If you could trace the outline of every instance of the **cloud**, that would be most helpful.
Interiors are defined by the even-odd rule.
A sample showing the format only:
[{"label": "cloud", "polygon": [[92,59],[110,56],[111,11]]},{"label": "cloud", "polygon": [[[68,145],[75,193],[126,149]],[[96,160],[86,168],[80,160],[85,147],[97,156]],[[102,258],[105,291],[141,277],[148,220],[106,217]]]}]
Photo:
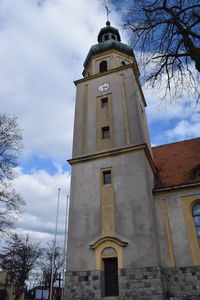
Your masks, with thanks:
[{"label": "cloud", "polygon": [[170,104],[166,105],[161,103],[159,109],[155,107],[155,106],[151,101],[147,110],[147,114],[151,135],[151,139],[152,143],[157,145],[175,142],[179,140],[187,139],[197,137],[199,137],[200,127],[200,110],[196,109],[196,110],[192,108],[192,106],[185,105],[184,103],[178,103]]},{"label": "cloud", "polygon": [[83,62],[91,45],[96,43],[99,30],[105,23],[105,12],[101,1],[86,0],[82,1],[50,0],[39,2],[35,0],[2,0],[0,4],[1,13],[0,36],[0,62],[1,66],[0,77],[0,88],[1,110],[7,113],[16,115],[22,128],[25,147],[23,158],[27,160],[33,155],[37,155],[41,157],[48,157],[62,162],[71,155],[75,94],[75,88],[73,81],[82,77]]},{"label": "cloud", "polygon": [[59,166],[57,171],[54,175],[50,175],[50,174],[43,170],[38,170],[30,174],[23,174],[21,169],[18,169],[18,175],[14,181],[15,187],[18,192],[20,192],[23,198],[26,202],[26,205],[22,207],[22,214],[16,223],[17,230],[20,232],[27,233],[32,236],[36,237],[40,239],[53,239],[55,230],[55,226],[56,212],[58,200],[58,188],[60,188],[60,200],[59,211],[58,234],[62,239],[64,235],[65,220],[66,216],[66,200],[69,193],[70,178],[70,174],[63,170],[61,166]]},{"label": "cloud", "polygon": [[[0,87],[1,111],[18,117],[18,122],[23,129],[24,151],[21,158],[22,164],[18,176],[14,181],[16,190],[20,191],[27,204],[23,208],[23,213],[16,224],[17,230],[22,233],[28,233],[36,239],[52,239],[54,234],[57,197],[58,188],[61,188],[60,216],[58,230],[59,235],[63,238],[65,219],[65,210],[66,196],[69,192],[70,173],[64,170],[66,159],[71,157],[75,95],[76,90],[73,81],[82,77],[83,63],[89,50],[90,46],[97,43],[97,36],[100,29],[106,23],[106,13],[101,0],[76,0],[1,0],[0,5]],[[112,17],[112,25],[120,24],[120,16],[116,14],[113,6]]]},{"label": "cloud", "polygon": [[144,94],[147,102],[147,115],[149,128],[150,128],[152,144],[157,145],[169,143],[174,142],[179,140],[191,138],[199,136],[199,117],[200,107],[198,103],[191,97],[190,99],[184,90],[183,93],[182,98],[177,98],[174,100],[170,98],[170,95],[167,95],[165,99],[163,99],[163,92],[165,88],[163,82],[159,89],[150,87],[146,83],[143,87]]},{"label": "cloud", "polygon": [[176,140],[180,140],[192,138],[197,137],[199,137],[200,129],[200,113],[194,113],[188,120],[186,119],[179,121],[173,129],[166,132],[167,137],[172,138]]}]

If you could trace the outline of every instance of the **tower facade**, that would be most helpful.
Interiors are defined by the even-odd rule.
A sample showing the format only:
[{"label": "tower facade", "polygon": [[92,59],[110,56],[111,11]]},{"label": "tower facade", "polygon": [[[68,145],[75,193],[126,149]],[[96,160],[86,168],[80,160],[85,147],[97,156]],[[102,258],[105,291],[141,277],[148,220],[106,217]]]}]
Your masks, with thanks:
[{"label": "tower facade", "polygon": [[154,186],[154,174],[155,170],[153,162],[145,112],[146,103],[139,82],[139,72],[132,48],[121,42],[119,32],[107,22],[106,27],[102,28],[98,36],[98,44],[91,47],[84,64],[83,78],[75,82],[77,89],[72,159],[68,161],[72,167],[71,190],[71,199],[70,204],[66,280],[65,291],[66,299],[103,299],[107,297],[116,297],[114,299],[132,299],[133,295],[141,298],[163,299],[156,228],[156,223],[152,191]]}]

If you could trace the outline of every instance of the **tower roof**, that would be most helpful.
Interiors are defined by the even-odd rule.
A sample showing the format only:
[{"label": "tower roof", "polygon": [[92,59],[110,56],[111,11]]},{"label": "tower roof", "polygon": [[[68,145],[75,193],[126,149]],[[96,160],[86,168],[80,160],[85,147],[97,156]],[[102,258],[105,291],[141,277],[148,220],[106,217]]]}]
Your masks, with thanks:
[{"label": "tower roof", "polygon": [[121,38],[119,32],[117,28],[111,26],[109,21],[106,22],[106,27],[101,28],[97,38],[98,42],[98,44],[96,44],[91,47],[87,56],[84,63],[85,68],[88,62],[91,57],[102,52],[114,49],[119,51],[129,56],[134,56],[132,48],[128,45],[123,43],[121,43]]}]

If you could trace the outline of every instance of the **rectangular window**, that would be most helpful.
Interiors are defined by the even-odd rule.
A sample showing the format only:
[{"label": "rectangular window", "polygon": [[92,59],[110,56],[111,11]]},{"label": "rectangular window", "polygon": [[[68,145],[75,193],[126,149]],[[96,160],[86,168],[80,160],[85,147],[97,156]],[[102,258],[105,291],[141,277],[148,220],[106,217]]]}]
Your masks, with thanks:
[{"label": "rectangular window", "polygon": [[107,171],[103,171],[103,184],[111,184],[112,183],[112,179],[111,170],[105,170]]},{"label": "rectangular window", "polygon": [[108,106],[108,98],[106,97],[107,98],[102,98],[101,100],[101,104],[102,108],[107,108]]},{"label": "rectangular window", "polygon": [[102,130],[102,137],[103,139],[108,138],[110,137],[110,133],[109,126],[105,126],[107,127],[103,127]]}]

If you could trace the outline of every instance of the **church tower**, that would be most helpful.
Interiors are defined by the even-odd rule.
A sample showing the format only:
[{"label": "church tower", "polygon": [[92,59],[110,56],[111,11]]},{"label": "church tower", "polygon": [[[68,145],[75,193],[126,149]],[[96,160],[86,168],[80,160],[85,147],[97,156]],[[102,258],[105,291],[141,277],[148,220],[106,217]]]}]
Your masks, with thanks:
[{"label": "church tower", "polygon": [[101,29],[98,36],[98,44],[92,46],[84,63],[83,78],[74,82],[77,88],[72,159],[68,161],[72,165],[71,194],[69,221],[66,281],[65,288],[65,299],[136,299],[132,297],[140,297],[137,299],[163,299],[159,263],[158,248],[152,191],[154,183],[154,168],[145,112],[146,104],[139,81],[139,72],[132,48],[122,42],[118,30],[107,21],[106,26]]}]

